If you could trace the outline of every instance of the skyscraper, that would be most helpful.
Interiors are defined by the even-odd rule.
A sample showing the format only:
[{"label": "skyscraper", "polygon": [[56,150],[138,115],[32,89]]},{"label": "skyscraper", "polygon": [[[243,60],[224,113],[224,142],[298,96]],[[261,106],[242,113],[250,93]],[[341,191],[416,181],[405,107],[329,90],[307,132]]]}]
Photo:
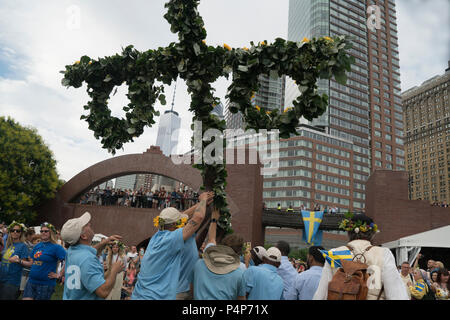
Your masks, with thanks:
[{"label": "skyscraper", "polygon": [[[173,102],[172,100],[171,110],[166,110],[160,118],[157,137],[156,144],[160,149],[165,156],[169,156],[173,154],[177,154],[177,148],[179,136],[179,132],[181,121],[178,113],[173,110],[176,90],[176,86],[175,85],[174,93]],[[175,181],[166,177],[161,176],[157,176],[155,183],[156,187],[165,186],[166,189],[171,189],[175,187]]]},{"label": "skyscraper", "polygon": [[406,154],[406,163],[410,178],[409,192],[411,200],[423,199],[432,202],[441,202],[450,203],[450,114],[449,97],[450,75],[450,60],[449,67],[443,75],[436,76],[424,82],[418,87],[414,87],[402,93],[405,118]]},{"label": "skyscraper", "polygon": [[160,118],[157,136],[156,145],[159,146],[164,155],[169,156],[172,154],[176,154],[177,150],[178,138],[178,131],[180,127],[181,120],[178,113],[172,109],[170,110],[166,110]]},{"label": "skyscraper", "polygon": [[[319,92],[329,95],[329,106],[323,115],[312,121],[301,119],[303,125],[298,129],[308,135],[289,139],[280,145],[280,172],[277,177],[265,179],[265,200],[274,203],[293,200],[286,196],[277,197],[277,189],[282,194],[283,186],[293,182],[274,181],[278,177],[300,180],[295,174],[302,173],[303,181],[293,181],[303,187],[298,190],[309,192],[309,198],[324,206],[337,206],[343,209],[360,210],[365,206],[365,183],[372,171],[378,169],[404,170],[405,166],[403,139],[403,115],[402,111],[395,4],[393,0],[378,1],[370,0],[290,0],[289,5],[288,40],[300,42],[304,38],[347,35],[352,37],[353,48],[349,52],[356,59],[345,85],[340,85],[334,80],[320,80],[318,84]],[[287,78],[285,106],[290,107],[293,101],[300,93],[296,85],[291,79]],[[379,25],[372,32],[368,26],[374,17]],[[293,158],[299,153],[303,154],[302,159]],[[303,137],[312,136],[313,140],[306,141]],[[345,184],[337,183],[345,179]],[[269,191],[271,198],[266,198]]]},{"label": "skyscraper", "polygon": [[[251,99],[252,105],[256,106],[263,107],[270,110],[274,110],[276,109],[282,112],[285,108],[284,109],[284,104],[285,96],[284,98],[285,81],[285,77],[278,78],[272,78],[268,76],[264,75],[259,75],[259,90],[255,93]],[[237,129],[242,128],[243,130],[245,126],[241,112],[234,114],[229,111],[229,102],[227,102],[225,114],[225,119],[227,124],[227,128],[232,129]]]},{"label": "skyscraper", "polygon": [[131,175],[124,176],[118,177],[116,178],[115,187],[115,189],[122,190],[134,190],[135,188],[137,174],[133,174]]}]

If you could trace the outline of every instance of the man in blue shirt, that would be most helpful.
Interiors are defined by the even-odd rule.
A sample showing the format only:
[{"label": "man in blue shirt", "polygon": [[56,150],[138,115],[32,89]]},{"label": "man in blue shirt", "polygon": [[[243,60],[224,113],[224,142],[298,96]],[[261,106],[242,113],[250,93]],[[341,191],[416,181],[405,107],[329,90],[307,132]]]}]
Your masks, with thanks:
[{"label": "man in blue shirt", "polygon": [[191,285],[193,281],[193,273],[194,267],[196,263],[199,258],[198,250],[196,240],[196,232],[194,235],[185,241],[183,251],[182,249],[181,266],[179,280],[176,299],[179,300],[193,300]]},{"label": "man in blue shirt", "polygon": [[279,241],[276,246],[280,251],[282,255],[281,260],[281,264],[277,271],[278,275],[283,279],[283,283],[284,287],[283,292],[283,299],[285,299],[285,294],[292,286],[296,277],[298,274],[297,270],[293,267],[292,263],[288,260],[288,255],[290,251],[290,245],[285,241]]},{"label": "man in blue shirt", "polygon": [[309,248],[307,258],[307,262],[308,270],[305,271],[297,275],[293,284],[285,294],[284,296],[286,300],[312,300],[315,293],[318,287],[321,278],[322,272],[323,267],[325,260],[322,254],[319,250],[324,250],[324,248],[320,246],[313,246]]},{"label": "man in blue shirt", "polygon": [[199,196],[200,202],[193,211],[192,217],[186,222],[189,216],[180,212],[176,209],[172,207],[163,209],[159,217],[155,218],[156,224],[160,229],[151,239],[141,263],[141,267],[131,299],[134,300],[175,300],[178,286],[181,266],[181,259],[186,241],[193,236],[200,226],[205,216],[207,203],[215,195],[211,192],[205,192]]},{"label": "man in blue shirt", "polygon": [[123,270],[124,266],[122,260],[119,260],[112,265],[110,275],[105,280],[103,267],[98,258],[105,246],[109,243],[116,240],[120,240],[122,237],[115,235],[105,239],[93,247],[91,245],[94,234],[90,223],[91,217],[90,213],[86,212],[81,217],[68,220],[63,226],[61,232],[62,239],[65,243],[70,245],[67,254],[65,268],[65,278],[63,300],[102,300],[106,298],[113,289],[116,279],[117,274]]},{"label": "man in blue shirt", "polygon": [[265,257],[263,255],[263,263],[258,266],[250,266],[243,274],[246,287],[247,296],[247,300],[281,300],[283,292],[283,280],[277,273],[277,269],[280,265],[281,261],[281,252],[276,247],[272,247],[267,250]]},{"label": "man in blue shirt", "polygon": [[224,245],[216,245],[217,222],[220,216],[219,210],[214,209],[212,213],[212,218],[209,226],[207,243],[203,255],[203,259],[199,259],[196,264],[194,270],[193,282],[194,300],[245,300],[245,284],[243,276],[244,271],[240,266],[241,264],[239,256],[231,247]]}]

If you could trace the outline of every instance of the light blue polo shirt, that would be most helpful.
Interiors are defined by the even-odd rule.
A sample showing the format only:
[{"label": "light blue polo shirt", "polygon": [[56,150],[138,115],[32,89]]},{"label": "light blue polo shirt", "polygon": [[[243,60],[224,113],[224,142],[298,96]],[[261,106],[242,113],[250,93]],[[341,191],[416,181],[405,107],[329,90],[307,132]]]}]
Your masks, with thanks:
[{"label": "light blue polo shirt", "polygon": [[288,291],[284,293],[284,298],[287,300],[313,300],[313,297],[318,287],[322,274],[322,267],[318,266],[314,266],[309,269],[297,275],[292,282],[293,285],[289,287]]},{"label": "light blue polo shirt", "polygon": [[78,245],[69,247],[67,251],[65,270],[65,278],[63,300],[103,300],[103,298],[99,297],[95,294],[95,290],[105,283],[103,266],[97,257],[97,250],[90,246],[80,244]]},{"label": "light blue polo shirt", "polygon": [[245,296],[245,284],[243,276],[244,271],[240,268],[238,268],[230,273],[221,275],[213,273],[207,268],[203,259],[199,259],[196,263],[194,270],[194,300],[237,300],[237,296]]},{"label": "light blue polo shirt", "polygon": [[184,248],[182,251],[181,268],[178,286],[177,293],[180,293],[190,291],[190,285],[193,281],[193,277],[194,267],[196,263],[199,258],[198,250],[196,242],[196,235],[194,232],[194,235],[185,241]]},{"label": "light blue polo shirt", "polygon": [[277,267],[267,264],[262,264],[258,266],[252,266],[247,269],[244,273],[244,277],[246,288],[246,292],[249,293],[247,300],[281,300],[283,292],[283,281],[281,277],[277,274]]},{"label": "light blue polo shirt", "polygon": [[288,291],[290,291],[296,277],[297,277],[298,273],[289,260],[287,256],[282,256],[281,259],[281,263],[277,270],[278,275],[283,279],[284,290],[283,291],[283,299],[287,299],[285,297]]},{"label": "light blue polo shirt", "polygon": [[181,252],[184,248],[183,231],[183,227],[174,231],[163,230],[156,233],[151,239],[148,246],[141,263],[141,267],[134,290],[131,297],[132,300],[175,300],[178,286],[180,272],[181,258]]}]

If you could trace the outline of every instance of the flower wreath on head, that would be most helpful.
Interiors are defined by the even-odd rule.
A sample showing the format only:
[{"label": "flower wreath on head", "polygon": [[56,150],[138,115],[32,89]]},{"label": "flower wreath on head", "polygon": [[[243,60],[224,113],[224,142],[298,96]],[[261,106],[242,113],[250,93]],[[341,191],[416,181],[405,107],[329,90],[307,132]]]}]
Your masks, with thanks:
[{"label": "flower wreath on head", "polygon": [[352,230],[355,234],[356,233],[362,232],[363,233],[371,231],[378,232],[379,232],[378,227],[375,223],[371,222],[368,226],[367,223],[360,220],[356,220],[356,221],[353,220],[354,216],[354,214],[350,212],[349,212],[345,214],[345,219],[342,220],[339,226],[339,228],[344,230],[348,232]]},{"label": "flower wreath on head", "polygon": [[[157,216],[153,219],[154,225],[155,227],[160,229],[161,231],[165,224],[164,219],[159,216]],[[186,218],[182,218],[177,221],[176,228],[177,229],[184,227],[186,224],[188,219]]]},{"label": "flower wreath on head", "polygon": [[115,240],[109,244],[110,248],[112,249],[113,246],[116,245],[119,247],[119,250],[124,250],[125,248],[125,247],[124,243],[118,240]]},{"label": "flower wreath on head", "polygon": [[46,227],[52,231],[52,232],[56,234],[56,232],[57,232],[55,227],[51,224],[47,222],[45,222],[41,224],[41,228],[44,227]]},{"label": "flower wreath on head", "polygon": [[7,228],[9,233],[15,225],[16,227],[17,225],[21,227],[22,231],[22,232],[26,232],[27,230],[27,226],[26,228],[25,224],[15,221],[13,221]]}]

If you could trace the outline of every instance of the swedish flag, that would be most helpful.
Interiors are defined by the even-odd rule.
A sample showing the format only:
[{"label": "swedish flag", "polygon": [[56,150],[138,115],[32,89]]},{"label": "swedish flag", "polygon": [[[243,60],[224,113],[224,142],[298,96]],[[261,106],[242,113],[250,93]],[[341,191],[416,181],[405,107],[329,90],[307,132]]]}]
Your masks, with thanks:
[{"label": "swedish flag", "polygon": [[313,245],[321,245],[322,239],[323,231],[318,229],[322,221],[324,212],[320,211],[315,212],[313,211],[305,211],[303,210],[301,211],[304,224],[303,239],[306,243]]},{"label": "swedish flag", "polygon": [[342,267],[341,259],[342,260],[353,260],[353,257],[350,250],[345,250],[335,251],[329,250],[331,251],[321,250],[320,251],[326,260],[330,265],[333,268],[337,268]]},{"label": "swedish flag", "polygon": [[425,286],[425,285],[421,283],[417,283],[415,287],[415,288],[418,292],[422,292],[424,290]]}]

